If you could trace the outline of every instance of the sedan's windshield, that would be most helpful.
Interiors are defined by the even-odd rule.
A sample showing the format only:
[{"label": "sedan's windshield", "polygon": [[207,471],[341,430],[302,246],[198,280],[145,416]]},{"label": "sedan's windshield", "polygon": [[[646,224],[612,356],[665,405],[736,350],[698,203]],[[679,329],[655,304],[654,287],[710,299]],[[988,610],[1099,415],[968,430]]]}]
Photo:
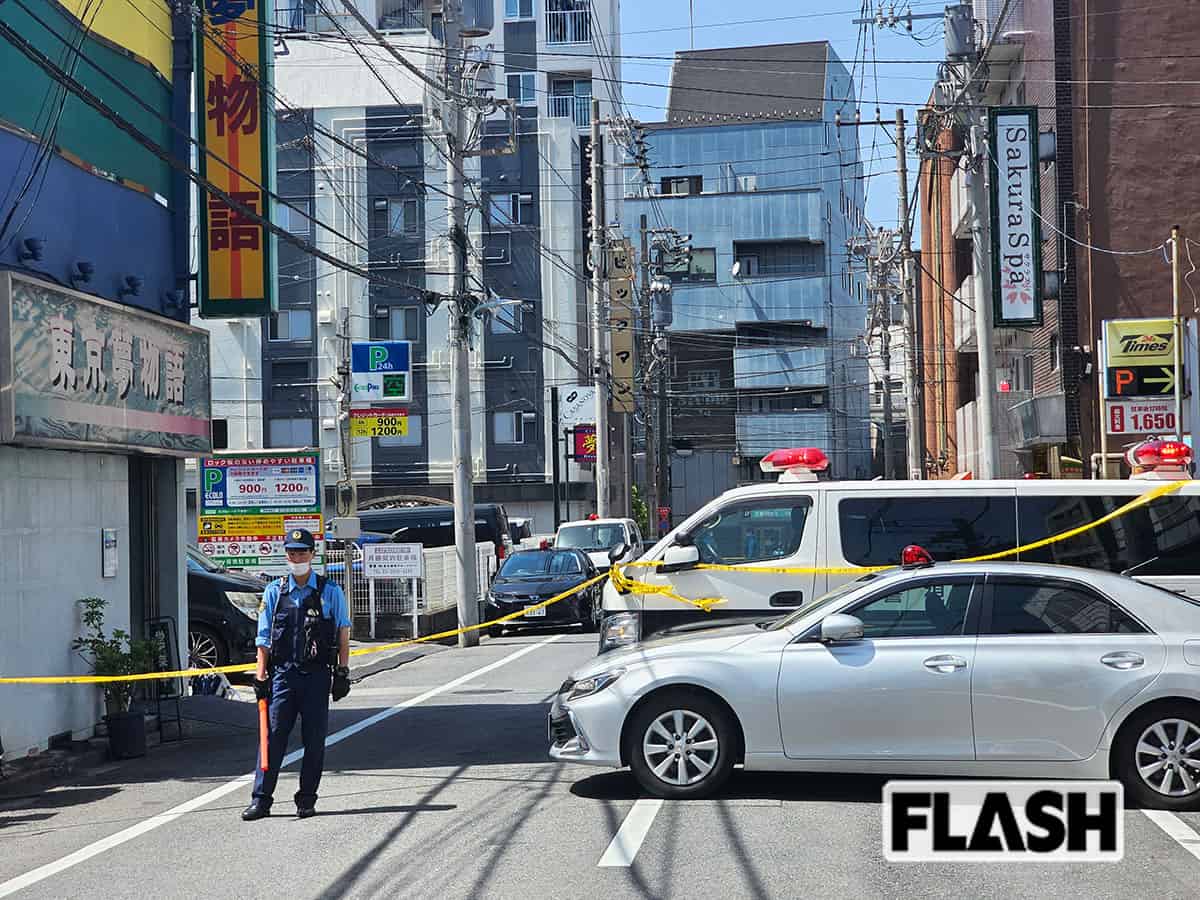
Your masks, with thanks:
[{"label": "sedan's windshield", "polygon": [[555,547],[566,549],[578,549],[588,551],[605,551],[617,546],[625,540],[624,529],[620,524],[611,523],[568,526],[561,528],[555,541]]},{"label": "sedan's windshield", "polygon": [[832,604],[871,581],[879,577],[878,573],[870,573],[853,581],[845,583],[823,595],[811,603],[805,605],[784,617],[772,623],[767,630],[779,630],[787,627],[801,618]]},{"label": "sedan's windshield", "polygon": [[498,573],[500,577],[509,579],[548,576],[561,576],[582,574],[580,560],[574,553],[549,551],[528,551],[515,553],[507,558]]}]

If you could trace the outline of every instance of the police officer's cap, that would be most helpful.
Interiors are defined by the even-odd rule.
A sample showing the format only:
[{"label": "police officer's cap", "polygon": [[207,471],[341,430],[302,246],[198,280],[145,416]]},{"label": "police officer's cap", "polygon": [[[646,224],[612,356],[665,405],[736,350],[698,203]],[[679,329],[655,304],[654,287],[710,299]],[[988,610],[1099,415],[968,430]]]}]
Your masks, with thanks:
[{"label": "police officer's cap", "polygon": [[311,532],[302,528],[297,528],[289,531],[285,545],[285,550],[315,550],[315,540]]}]

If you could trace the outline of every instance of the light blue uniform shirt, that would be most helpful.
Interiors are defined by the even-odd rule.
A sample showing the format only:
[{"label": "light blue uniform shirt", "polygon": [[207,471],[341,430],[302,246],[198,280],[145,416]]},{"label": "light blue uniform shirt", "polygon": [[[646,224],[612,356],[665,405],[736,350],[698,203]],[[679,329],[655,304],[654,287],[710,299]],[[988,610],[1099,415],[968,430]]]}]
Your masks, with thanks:
[{"label": "light blue uniform shirt", "polygon": [[[327,579],[321,599],[323,616],[333,619],[337,628],[350,628],[351,624],[347,600],[341,587],[331,580]],[[280,595],[280,579],[275,579],[265,588],[263,607],[259,616],[256,646],[267,648],[271,646],[272,622]],[[288,593],[294,591],[298,586],[293,575],[288,574],[287,581]],[[315,590],[317,577],[315,571],[311,570],[306,586]]]}]

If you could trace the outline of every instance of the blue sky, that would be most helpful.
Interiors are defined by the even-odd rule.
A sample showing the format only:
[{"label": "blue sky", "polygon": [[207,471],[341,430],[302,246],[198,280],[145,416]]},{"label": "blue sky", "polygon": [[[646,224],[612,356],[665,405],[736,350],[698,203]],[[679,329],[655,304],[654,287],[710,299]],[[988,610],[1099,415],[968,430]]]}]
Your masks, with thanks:
[{"label": "blue sky", "polygon": [[[740,0],[736,3],[694,0],[694,46],[698,49],[827,39],[849,68],[859,59],[855,74],[863,119],[874,119],[877,96],[882,119],[893,122],[897,103],[919,104],[928,97],[943,49],[940,20],[914,22],[914,34],[923,38],[920,42],[902,29],[866,28],[865,47],[857,42],[861,28],[851,20],[861,17],[854,0],[811,0],[799,3],[782,0]],[[690,48],[688,0],[626,0],[621,4],[622,56],[670,56],[676,51]],[[875,128],[860,128],[866,172],[886,173],[868,180],[867,216],[876,225],[895,226],[897,216],[897,192],[894,144],[881,132],[872,149]],[[671,64],[667,60],[626,58],[622,60],[622,80],[658,83],[664,87],[625,84],[625,99],[631,114],[642,121],[663,120]],[[912,7],[914,14],[940,12],[944,3],[914,0]],[[910,191],[915,184],[916,158],[909,142]],[[906,118],[911,124],[915,117],[915,106],[905,106]],[[897,60],[927,60],[919,63],[898,63]]]}]

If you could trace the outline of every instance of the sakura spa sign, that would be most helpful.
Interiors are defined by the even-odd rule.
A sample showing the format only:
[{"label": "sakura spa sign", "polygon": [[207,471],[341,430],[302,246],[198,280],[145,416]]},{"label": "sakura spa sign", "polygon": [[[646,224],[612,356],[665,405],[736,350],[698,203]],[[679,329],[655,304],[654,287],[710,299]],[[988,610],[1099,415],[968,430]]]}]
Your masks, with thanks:
[{"label": "sakura spa sign", "polygon": [[1040,174],[1038,164],[1037,110],[1031,107],[1002,107],[989,110],[991,206],[994,317],[997,326],[1034,326],[1042,323],[1042,268],[1040,222]]},{"label": "sakura spa sign", "polygon": [[11,272],[0,272],[0,443],[7,443],[196,456],[211,452],[211,406],[208,332],[188,325]]}]

